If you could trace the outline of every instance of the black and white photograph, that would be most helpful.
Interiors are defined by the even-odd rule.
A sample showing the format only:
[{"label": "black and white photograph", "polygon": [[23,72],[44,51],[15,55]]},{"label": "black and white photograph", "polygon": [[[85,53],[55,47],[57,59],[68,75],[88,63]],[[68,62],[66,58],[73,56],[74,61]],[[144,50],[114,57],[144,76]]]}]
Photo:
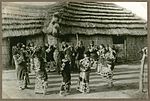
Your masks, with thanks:
[{"label": "black and white photograph", "polygon": [[90,1],[77,1],[70,1],[42,2],[1,2],[2,22],[2,73],[2,99],[148,99],[148,57],[148,48],[147,9],[147,2],[105,2],[88,0]]}]

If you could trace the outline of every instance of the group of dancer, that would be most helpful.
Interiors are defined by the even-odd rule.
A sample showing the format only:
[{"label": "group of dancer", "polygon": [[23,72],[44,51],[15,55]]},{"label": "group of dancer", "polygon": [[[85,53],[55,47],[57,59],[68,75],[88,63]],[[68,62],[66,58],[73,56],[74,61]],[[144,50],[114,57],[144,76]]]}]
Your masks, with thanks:
[{"label": "group of dancer", "polygon": [[93,40],[87,50],[86,49],[82,41],[79,41],[76,46],[74,48],[73,44],[69,44],[65,42],[62,42],[61,47],[62,48],[58,48],[54,45],[50,45],[46,44],[45,46],[34,46],[34,43],[30,43],[29,45],[25,45],[21,43],[19,43],[15,46],[13,46],[13,54],[14,62],[16,67],[18,84],[20,90],[27,88],[27,85],[30,84],[29,73],[34,72],[36,77],[35,82],[35,93],[41,93],[46,94],[48,86],[48,79],[47,72],[53,71],[57,71],[58,73],[62,75],[62,82],[60,88],[60,95],[66,95],[70,93],[71,89],[71,72],[75,72],[79,73],[79,77],[77,83],[77,90],[83,93],[88,93],[90,92],[89,83],[89,79],[90,73],[92,68],[96,69],[96,73],[105,78],[108,83],[109,87],[113,86],[112,78],[113,74],[113,70],[115,65],[116,56],[116,52],[113,48],[108,45],[106,47],[102,44],[98,46],[95,46]]}]

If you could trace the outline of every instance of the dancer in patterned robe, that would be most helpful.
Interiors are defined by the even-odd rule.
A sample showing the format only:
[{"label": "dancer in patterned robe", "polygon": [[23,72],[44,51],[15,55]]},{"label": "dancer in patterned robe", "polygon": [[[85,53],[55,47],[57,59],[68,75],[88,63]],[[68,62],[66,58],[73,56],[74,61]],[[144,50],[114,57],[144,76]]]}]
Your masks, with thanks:
[{"label": "dancer in patterned robe", "polygon": [[102,43],[99,47],[99,50],[97,52],[98,56],[98,60],[97,73],[99,74],[101,70],[103,63],[104,65],[104,60],[105,56],[104,58],[105,54],[105,47]]},{"label": "dancer in patterned robe", "polygon": [[37,48],[34,54],[33,60],[36,77],[35,82],[35,93],[41,93],[46,94],[48,85],[48,81],[47,83],[48,78],[45,67],[45,63],[43,58],[41,57],[41,53],[42,51],[40,47],[38,48]]},{"label": "dancer in patterned robe", "polygon": [[19,90],[25,90],[23,89],[27,88],[27,86],[29,83],[29,79],[28,75],[26,62],[25,58],[25,54],[23,52],[21,48],[22,48],[21,44],[20,44],[18,49],[15,51],[13,56],[16,68],[17,76],[17,81],[19,88]]},{"label": "dancer in patterned robe", "polygon": [[106,52],[104,57],[104,61],[102,65],[100,74],[103,78],[104,79],[107,81],[109,87],[112,87],[113,85],[113,70],[115,65],[115,61],[116,57],[115,56],[116,52],[114,50],[113,51],[111,47],[109,47],[107,52]]},{"label": "dancer in patterned robe", "polygon": [[91,63],[90,62],[89,53],[85,53],[84,56],[84,58],[80,60],[80,71],[78,84],[77,89],[78,90],[83,93],[89,93],[90,89],[89,88],[89,81],[90,69]]}]

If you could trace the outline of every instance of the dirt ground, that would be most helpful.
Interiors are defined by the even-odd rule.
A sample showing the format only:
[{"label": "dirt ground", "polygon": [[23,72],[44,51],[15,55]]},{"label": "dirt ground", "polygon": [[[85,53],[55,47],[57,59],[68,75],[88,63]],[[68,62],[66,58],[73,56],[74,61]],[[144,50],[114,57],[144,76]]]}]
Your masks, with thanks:
[{"label": "dirt ground", "polygon": [[[123,65],[117,65],[114,70],[114,75],[113,79],[114,83],[114,87],[110,88],[108,87],[106,82],[97,74],[94,71],[90,73],[90,93],[86,94],[82,94],[76,90],[76,86],[78,77],[78,74],[76,73],[72,73],[71,84],[72,82],[71,88],[71,92],[69,95],[65,96],[59,96],[59,92],[61,81],[62,79],[60,74],[59,76],[56,72],[52,72],[48,73],[48,81],[49,85],[48,88],[47,92],[48,91],[46,95],[39,94],[35,94],[34,91],[34,83],[35,75],[31,75],[30,73],[30,79],[31,85],[30,83],[29,88],[21,91],[19,90],[18,89],[16,85],[16,71],[14,70],[3,70],[2,77],[2,98],[5,99],[118,99],[122,98],[133,99],[133,98],[146,99],[148,96],[147,91],[147,87],[145,86],[146,93],[142,93],[138,92],[140,65],[141,64],[131,64],[129,65],[125,64]],[[147,65],[145,65],[145,74],[147,74]],[[147,79],[145,82],[146,86],[147,84]]]}]

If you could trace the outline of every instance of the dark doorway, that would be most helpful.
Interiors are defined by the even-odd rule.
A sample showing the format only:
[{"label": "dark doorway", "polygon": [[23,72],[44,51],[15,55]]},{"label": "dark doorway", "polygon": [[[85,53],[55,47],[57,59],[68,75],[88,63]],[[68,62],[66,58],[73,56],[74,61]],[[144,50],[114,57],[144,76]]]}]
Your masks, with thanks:
[{"label": "dark doorway", "polygon": [[112,37],[113,41],[113,44],[115,48],[117,51],[117,61],[118,63],[122,63],[126,61],[126,36],[114,36]]},{"label": "dark doorway", "polygon": [[11,38],[10,39],[10,50],[9,48],[10,52],[10,62],[9,60],[10,66],[12,66],[14,69],[14,65],[12,53],[12,47],[17,45],[17,43],[24,43],[22,44],[26,45],[26,37],[13,37]]},{"label": "dark doorway", "polygon": [[125,37],[123,36],[113,36],[113,44],[124,44]]}]

